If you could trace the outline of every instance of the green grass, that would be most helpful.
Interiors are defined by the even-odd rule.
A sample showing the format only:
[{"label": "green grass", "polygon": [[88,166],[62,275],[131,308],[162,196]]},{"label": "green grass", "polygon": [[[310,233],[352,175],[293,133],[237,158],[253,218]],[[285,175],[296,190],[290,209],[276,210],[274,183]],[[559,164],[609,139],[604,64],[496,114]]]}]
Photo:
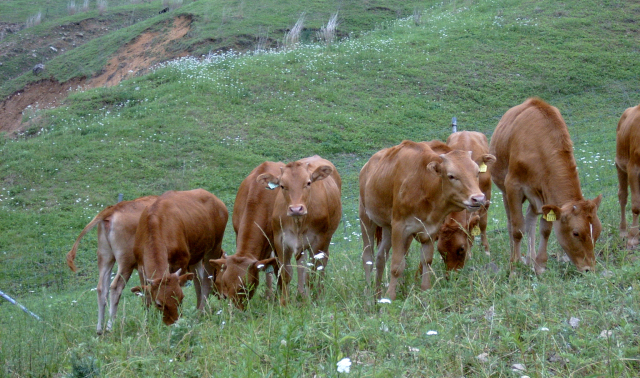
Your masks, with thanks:
[{"label": "green grass", "polygon": [[[72,94],[64,108],[36,113],[25,137],[0,140],[0,287],[45,320],[39,323],[5,301],[0,306],[0,352],[5,376],[155,376],[267,376],[290,377],[337,376],[336,362],[347,356],[353,362],[350,375],[366,377],[428,376],[635,377],[640,369],[640,301],[638,297],[640,266],[618,237],[617,179],[613,165],[616,123],[625,108],[639,103],[637,46],[638,4],[627,2],[531,2],[487,1],[445,2],[425,6],[420,26],[411,19],[382,23],[333,46],[308,45],[293,51],[256,55],[222,56],[205,61],[183,60],[117,86]],[[422,293],[413,278],[419,248],[413,245],[398,300],[381,305],[367,294],[360,261],[361,245],[357,215],[358,172],[373,152],[404,140],[446,139],[452,115],[457,117],[459,128],[490,134],[504,111],[536,94],[560,109],[570,129],[585,197],[605,194],[599,213],[604,228],[597,245],[598,265],[596,274],[578,274],[573,266],[550,259],[548,271],[540,278],[521,265],[512,281],[508,279],[508,239],[500,192],[495,188],[490,213],[490,258],[476,247],[465,269],[446,281],[439,257],[433,262],[437,277],[432,290]],[[257,165],[266,159],[289,161],[316,153],[332,160],[343,177],[343,222],[334,236],[324,293],[306,301],[296,297],[287,308],[263,299],[262,286],[245,313],[212,298],[206,315],[196,314],[193,289],[187,288],[183,317],[175,327],[164,327],[156,311],[145,312],[140,299],[125,291],[113,333],[96,338],[95,237],[91,233],[79,247],[77,276],[67,269],[64,256],[82,228],[101,208],[115,202],[119,192],[127,199],[168,190],[202,187],[219,196],[231,210],[238,184]],[[331,14],[329,7],[282,11],[291,26],[300,11]],[[222,248],[234,253],[234,237],[230,224]],[[254,9],[244,3],[244,22],[253,22]],[[525,364],[526,372],[512,372],[513,364]],[[555,254],[560,250],[553,236],[549,249]],[[207,2],[193,2],[188,7],[207,7]],[[575,328],[568,323],[572,316],[581,320]],[[486,363],[477,357],[486,352]]]}]

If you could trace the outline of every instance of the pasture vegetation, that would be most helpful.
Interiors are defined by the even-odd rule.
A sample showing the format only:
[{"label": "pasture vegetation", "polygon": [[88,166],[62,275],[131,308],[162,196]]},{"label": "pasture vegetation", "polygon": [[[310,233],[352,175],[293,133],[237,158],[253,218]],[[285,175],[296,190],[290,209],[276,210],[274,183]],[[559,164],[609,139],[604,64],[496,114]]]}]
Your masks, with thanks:
[{"label": "pasture vegetation", "polygon": [[[366,377],[429,376],[634,377],[640,370],[640,267],[635,252],[626,251],[618,235],[617,183],[614,165],[616,123],[625,108],[640,103],[638,45],[640,5],[634,2],[477,0],[422,3],[421,14],[387,22],[329,45],[307,43],[294,50],[254,54],[229,53],[172,61],[147,74],[113,87],[74,93],[62,108],[33,114],[32,127],[19,139],[0,139],[0,287],[44,319],[40,323],[4,301],[0,306],[0,352],[3,376],[267,376],[290,377],[337,376],[336,362],[350,357],[351,375]],[[500,192],[495,187],[490,214],[490,257],[476,247],[465,268],[446,280],[440,258],[433,259],[437,278],[430,292],[421,292],[413,277],[419,248],[411,248],[401,293],[394,303],[377,303],[365,290],[357,212],[358,172],[373,152],[404,140],[446,139],[452,115],[458,118],[458,128],[490,134],[504,111],[535,94],[560,109],[570,129],[585,197],[605,194],[599,213],[604,228],[597,245],[597,273],[584,275],[552,256],[547,272],[540,278],[521,265],[515,279],[508,279],[508,239]],[[113,332],[97,338],[95,233],[84,239],[76,261],[80,273],[71,274],[63,258],[82,228],[104,206],[115,203],[119,192],[127,199],[177,189],[206,188],[231,207],[240,181],[263,160],[289,161],[317,153],[335,163],[343,178],[343,222],[334,236],[324,292],[308,301],[296,297],[287,308],[264,299],[261,288],[244,313],[213,297],[206,315],[196,314],[193,289],[187,289],[182,318],[172,327],[164,326],[157,311],[145,311],[139,298],[125,290]],[[182,10],[204,18],[216,3],[201,1],[183,5]],[[295,7],[273,11],[295,22],[301,11],[312,12],[302,1]],[[245,21],[268,9],[242,1]],[[229,224],[222,248],[233,254],[235,239]],[[314,2],[328,17],[337,10],[333,2]],[[342,18],[339,28],[358,28]],[[557,254],[560,247],[552,241],[550,251]]]}]

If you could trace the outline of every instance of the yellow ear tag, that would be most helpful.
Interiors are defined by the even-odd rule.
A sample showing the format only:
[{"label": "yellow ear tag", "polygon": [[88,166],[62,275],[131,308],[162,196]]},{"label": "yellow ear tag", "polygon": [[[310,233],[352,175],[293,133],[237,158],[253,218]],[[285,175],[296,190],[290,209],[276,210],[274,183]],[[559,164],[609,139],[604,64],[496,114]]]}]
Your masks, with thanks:
[{"label": "yellow ear tag", "polygon": [[486,172],[487,170],[487,166],[484,162],[479,165],[479,172],[482,173]]},{"label": "yellow ear tag", "polygon": [[543,216],[544,219],[550,222],[556,221],[557,220],[555,212],[552,210],[551,210],[545,215],[547,216]]},{"label": "yellow ear tag", "polygon": [[481,230],[480,230],[479,226],[476,225],[472,230],[471,233],[472,236],[479,236],[481,234]]}]

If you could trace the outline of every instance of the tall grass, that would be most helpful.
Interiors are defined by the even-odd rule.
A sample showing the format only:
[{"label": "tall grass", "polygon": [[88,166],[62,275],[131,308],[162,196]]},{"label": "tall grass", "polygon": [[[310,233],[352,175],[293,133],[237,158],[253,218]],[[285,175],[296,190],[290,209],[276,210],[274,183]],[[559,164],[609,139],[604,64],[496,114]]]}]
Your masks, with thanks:
[{"label": "tall grass", "polygon": [[37,13],[27,18],[26,23],[26,28],[29,28],[38,25],[42,22],[42,12],[40,11]]},{"label": "tall grass", "polygon": [[317,33],[318,40],[324,42],[325,44],[329,44],[333,43],[336,37],[336,30],[338,26],[338,11],[331,16],[326,25],[323,25]]},{"label": "tall grass", "polygon": [[298,45],[300,41],[300,37],[304,26],[305,17],[305,13],[302,13],[294,25],[290,30],[285,33],[283,40],[283,48],[287,50],[291,49],[295,49]]}]

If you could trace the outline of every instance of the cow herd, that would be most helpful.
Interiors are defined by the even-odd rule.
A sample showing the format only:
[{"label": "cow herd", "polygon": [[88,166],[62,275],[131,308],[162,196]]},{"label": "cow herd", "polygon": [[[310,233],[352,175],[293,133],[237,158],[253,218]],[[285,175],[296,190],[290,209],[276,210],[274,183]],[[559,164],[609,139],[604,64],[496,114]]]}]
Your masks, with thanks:
[{"label": "cow herd", "polygon": [[[453,133],[445,143],[439,141],[421,142],[406,141],[375,153],[362,168],[359,177],[359,213],[363,243],[362,263],[368,284],[375,266],[375,295],[380,299],[384,271],[391,251],[390,280],[385,296],[393,300],[406,264],[405,257],[414,239],[421,244],[420,261],[417,273],[423,290],[431,288],[430,276],[434,250],[438,249],[449,271],[463,267],[474,236],[479,236],[485,253],[490,254],[486,231],[492,181],[502,191],[510,242],[510,271],[521,260],[539,275],[546,269],[548,239],[553,228],[562,249],[580,272],[594,271],[596,266],[594,248],[602,228],[597,213],[603,195],[590,200],[583,197],[569,133],[558,109],[537,98],[531,98],[508,110],[500,120],[489,142],[484,134],[466,131]],[[243,310],[259,284],[259,272],[266,272],[266,295],[273,298],[272,275],[276,275],[280,303],[285,306],[289,298],[289,283],[293,275],[291,258],[295,256],[299,295],[308,296],[310,288],[322,291],[324,271],[328,263],[330,242],[342,216],[340,175],[332,163],[316,155],[289,163],[265,162],[256,167],[239,186],[233,209],[232,222],[236,237],[236,253],[228,257],[220,247],[229,214],[223,202],[206,190],[173,191],[119,203],[102,210],[82,231],[67,256],[68,266],[75,272],[74,258],[80,241],[89,230],[98,226],[98,334],[102,334],[107,296],[110,301],[110,313],[106,325],[107,332],[111,329],[121,294],[134,269],[138,270],[141,284],[131,290],[144,297],[147,306],[155,306],[162,312],[164,324],[170,325],[177,320],[185,282],[193,280],[197,298],[197,308],[203,310],[209,293],[227,299]],[[638,218],[640,214],[640,105],[624,112],[617,129],[616,167],[618,171],[621,212],[620,233],[631,249],[639,244]],[[631,186],[633,222],[628,232],[625,217],[627,186]],[[520,243],[527,234],[528,257],[521,256]],[[117,261],[118,271],[109,287],[110,272]],[[536,251],[535,236],[539,218],[540,241]],[[522,211],[525,200],[528,204],[526,214]]]}]

